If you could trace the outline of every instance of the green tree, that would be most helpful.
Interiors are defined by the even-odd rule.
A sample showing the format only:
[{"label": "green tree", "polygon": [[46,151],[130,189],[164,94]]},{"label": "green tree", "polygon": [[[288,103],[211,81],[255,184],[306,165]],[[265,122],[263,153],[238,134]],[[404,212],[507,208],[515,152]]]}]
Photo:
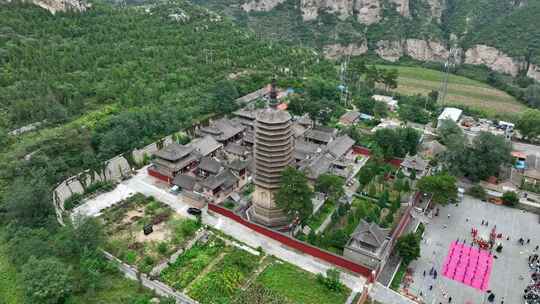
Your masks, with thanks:
[{"label": "green tree", "polygon": [[229,113],[233,111],[237,108],[235,101],[235,99],[239,97],[239,94],[233,82],[229,80],[223,80],[216,83],[212,91],[212,97],[214,106],[213,111],[219,113]]},{"label": "green tree", "polygon": [[46,304],[58,304],[63,303],[72,292],[72,283],[73,279],[71,267],[60,261],[54,258],[37,259],[32,257],[23,267],[22,272],[22,276],[24,284],[26,298],[28,299],[29,303]]},{"label": "green tree", "polygon": [[482,186],[478,185],[475,185],[468,189],[467,194],[468,194],[476,198],[483,200],[487,198],[487,196],[486,192]]},{"label": "green tree", "polygon": [[399,238],[396,245],[396,249],[399,255],[402,259],[402,261],[405,265],[409,265],[410,262],[419,258],[421,253],[420,246],[421,237],[414,233],[411,233],[404,235]]},{"label": "green tree", "polygon": [[455,135],[459,136],[463,138],[464,136],[462,129],[452,120],[448,119],[447,119],[440,121],[440,125],[437,128],[438,133],[441,138],[441,142],[445,144],[449,144],[449,137]]},{"label": "green tree", "polygon": [[321,174],[317,179],[315,185],[315,189],[316,191],[324,193],[329,197],[334,200],[339,199],[344,193],[344,180],[342,177],[331,174]]},{"label": "green tree", "polygon": [[434,203],[445,205],[451,201],[455,201],[457,198],[458,190],[456,184],[456,178],[446,173],[441,173],[436,175],[430,176],[425,176],[418,181],[417,186],[418,189],[423,192],[432,194],[432,199]]},{"label": "green tree", "polygon": [[383,118],[387,116],[388,115],[388,111],[387,107],[385,103],[376,101],[374,105],[373,110],[374,115],[378,118]]},{"label": "green tree", "polygon": [[516,206],[519,202],[519,197],[517,193],[513,191],[508,191],[503,194],[502,199],[503,203],[508,206]]},{"label": "green tree", "polygon": [[312,199],[314,194],[309,185],[306,177],[303,173],[292,167],[288,167],[283,171],[280,182],[280,187],[275,196],[276,205],[283,210],[291,220],[298,217],[301,223],[304,223],[307,218],[313,213],[313,208]]},{"label": "green tree", "polygon": [[7,193],[5,200],[5,208],[7,212],[7,217],[21,225],[32,227],[38,227],[46,225],[51,222],[54,215],[53,205],[51,199],[51,195],[47,184],[43,172],[36,172],[34,177],[22,177],[16,178]]},{"label": "green tree", "polygon": [[384,69],[380,71],[380,83],[381,81],[384,86],[386,92],[387,91],[391,89],[396,89],[398,85],[398,79],[399,73],[397,69]]},{"label": "green tree", "polygon": [[525,138],[530,139],[534,139],[540,135],[540,110],[528,109],[521,116],[517,122],[516,127]]}]

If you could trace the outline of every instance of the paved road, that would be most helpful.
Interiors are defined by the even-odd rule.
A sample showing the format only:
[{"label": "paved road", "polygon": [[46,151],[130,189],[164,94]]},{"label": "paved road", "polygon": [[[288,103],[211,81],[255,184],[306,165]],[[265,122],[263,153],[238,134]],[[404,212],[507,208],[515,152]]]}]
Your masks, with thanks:
[{"label": "paved road", "polygon": [[[377,282],[376,282],[371,289],[369,294],[372,299],[378,302],[386,304],[417,304],[417,303],[388,288]],[[457,303],[462,304],[461,301]]]},{"label": "paved road", "polygon": [[515,150],[525,152],[531,154],[535,154],[540,155],[540,146],[531,144],[517,142],[513,141],[512,143],[514,151]]},{"label": "paved road", "polygon": [[165,203],[178,213],[185,217],[194,218],[193,216],[188,214],[187,211],[189,205],[183,202],[181,196],[172,194],[166,190],[158,187],[152,183],[156,180],[148,175],[146,167],[137,171],[137,174],[127,180],[120,183],[114,190],[97,196],[87,201],[82,205],[75,208],[72,217],[79,215],[88,216],[99,216],[101,211],[137,193],[141,193],[147,196],[153,196],[158,200]]}]

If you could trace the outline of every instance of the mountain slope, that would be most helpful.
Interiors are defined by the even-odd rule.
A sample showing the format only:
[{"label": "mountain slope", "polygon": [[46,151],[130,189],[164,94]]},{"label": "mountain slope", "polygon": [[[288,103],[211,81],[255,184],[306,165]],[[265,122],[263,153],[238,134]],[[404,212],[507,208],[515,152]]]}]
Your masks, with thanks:
[{"label": "mountain slope", "polygon": [[[287,42],[312,46],[325,50],[330,57],[351,53],[357,55],[372,51],[385,59],[396,60],[403,56],[425,61],[445,61],[448,56],[450,41],[456,41],[455,47],[460,49],[458,60],[465,63],[484,64],[495,70],[515,76],[521,71],[528,71],[531,77],[540,80],[540,74],[537,67],[540,63],[540,29],[537,18],[540,13],[540,0],[351,0],[192,0],[195,2],[232,17],[237,22],[264,36]],[[501,62],[492,62],[492,57],[502,57]],[[476,51],[467,53],[471,48]]]}]

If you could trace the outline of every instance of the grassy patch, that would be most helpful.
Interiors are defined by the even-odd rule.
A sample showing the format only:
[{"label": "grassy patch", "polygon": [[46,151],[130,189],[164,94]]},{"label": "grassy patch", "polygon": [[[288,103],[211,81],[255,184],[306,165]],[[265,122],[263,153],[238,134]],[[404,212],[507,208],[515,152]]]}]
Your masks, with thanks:
[{"label": "grassy patch", "polygon": [[307,225],[314,231],[320,227],[324,221],[335,209],[336,208],[335,203],[329,200],[327,200],[316,214],[313,215],[308,221]]},{"label": "grassy patch", "polygon": [[139,303],[143,304],[150,303],[150,300],[155,296],[151,290],[145,288],[141,288],[137,282],[124,278],[119,274],[112,275],[107,275],[102,278],[100,283],[105,287],[96,292],[88,292],[84,294],[71,297],[69,303],[76,304],[94,304],[111,303],[109,304],[118,303]]},{"label": "grassy patch", "polygon": [[401,263],[399,268],[394,277],[390,285],[390,288],[397,291],[406,273],[407,267],[408,266],[403,263]]},{"label": "grassy patch", "polygon": [[345,303],[345,302],[351,290],[346,289],[341,292],[332,291],[317,281],[316,276],[291,265],[286,263],[275,263],[267,268],[263,273],[261,273],[257,280],[261,285],[282,295],[294,303],[305,304],[336,304]]},{"label": "grassy patch", "polygon": [[196,281],[189,292],[189,296],[203,304],[224,303],[231,303],[233,298],[238,292],[249,276],[257,267],[260,257],[239,249],[233,249],[230,253],[226,254],[220,262],[216,265],[206,274]]},{"label": "grassy patch", "polygon": [[225,245],[223,241],[212,236],[206,243],[197,243],[187,251],[180,256],[175,262],[164,270],[161,274],[161,280],[177,290],[182,290],[190,284],[212,261],[223,249]]},{"label": "grassy patch", "polygon": [[[11,265],[4,251],[4,244],[0,244],[0,304],[16,304],[23,303],[23,294],[17,273],[16,269]],[[0,240],[2,239],[0,235]]]},{"label": "grassy patch", "polygon": [[[504,92],[481,82],[464,77],[455,75],[449,75],[448,94],[445,103],[456,105],[465,105],[485,112],[491,115],[503,112],[514,113],[523,111],[526,107],[511,96]],[[396,90],[399,93],[408,95],[423,94],[425,95],[433,90],[439,90],[445,73],[435,70],[418,67],[392,66],[383,66],[378,67],[385,68],[394,68],[399,71],[398,86]]]}]

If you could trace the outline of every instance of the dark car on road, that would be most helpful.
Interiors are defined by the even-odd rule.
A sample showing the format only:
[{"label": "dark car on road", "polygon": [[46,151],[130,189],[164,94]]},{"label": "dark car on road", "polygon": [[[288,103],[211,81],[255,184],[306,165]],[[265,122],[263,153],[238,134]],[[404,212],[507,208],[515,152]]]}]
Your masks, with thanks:
[{"label": "dark car on road", "polygon": [[199,216],[197,215],[201,215],[202,211],[200,209],[192,207],[191,207],[187,209],[187,212],[192,215]]}]

